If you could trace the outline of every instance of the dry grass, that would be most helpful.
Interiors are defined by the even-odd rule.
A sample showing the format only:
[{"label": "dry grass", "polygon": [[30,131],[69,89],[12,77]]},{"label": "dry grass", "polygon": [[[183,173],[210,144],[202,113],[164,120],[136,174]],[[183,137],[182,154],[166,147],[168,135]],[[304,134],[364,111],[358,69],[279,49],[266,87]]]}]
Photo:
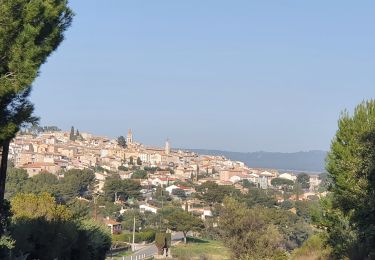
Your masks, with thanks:
[{"label": "dry grass", "polygon": [[175,259],[185,260],[186,259],[212,260],[230,259],[230,251],[224,246],[222,242],[218,241],[198,239],[189,239],[186,245],[182,243],[172,248],[172,254]]}]

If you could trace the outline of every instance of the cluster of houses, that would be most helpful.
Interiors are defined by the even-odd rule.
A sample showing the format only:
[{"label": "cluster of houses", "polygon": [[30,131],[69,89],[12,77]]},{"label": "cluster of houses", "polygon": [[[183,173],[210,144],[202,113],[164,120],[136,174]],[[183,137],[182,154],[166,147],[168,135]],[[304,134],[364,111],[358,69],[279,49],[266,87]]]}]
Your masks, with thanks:
[{"label": "cluster of houses", "polygon": [[[168,139],[163,148],[148,147],[133,140],[133,134],[130,129],[126,138],[126,145],[120,145],[118,140],[97,136],[87,133],[80,133],[78,138],[71,139],[71,133],[66,131],[55,131],[41,132],[37,134],[27,133],[20,133],[15,137],[10,146],[9,159],[13,161],[16,167],[25,169],[30,177],[48,172],[63,178],[65,170],[74,169],[93,169],[98,183],[97,190],[101,191],[107,177],[114,173],[118,173],[122,179],[131,178],[136,169],[148,167],[156,169],[152,174],[148,174],[146,178],[139,180],[143,187],[150,187],[161,186],[172,195],[174,190],[182,190],[187,197],[196,191],[192,188],[177,184],[190,179],[198,185],[210,180],[220,185],[232,185],[245,193],[248,189],[242,184],[245,179],[261,189],[275,188],[270,184],[273,178],[282,178],[296,182],[297,175],[290,173],[280,173],[276,170],[250,168],[242,162],[230,160],[222,156],[199,155],[193,152],[171,149]],[[213,215],[210,209],[202,206],[200,202],[192,200],[186,200],[181,204],[184,209],[197,215],[204,219]],[[309,193],[314,194],[319,186],[321,180],[318,175],[310,175],[310,188]],[[140,210],[157,213],[158,208],[147,201],[139,206]],[[119,223],[108,219],[107,224],[113,233],[117,233],[120,228]]]},{"label": "cluster of houses", "polygon": [[55,174],[72,168],[79,169],[101,167],[108,171],[116,172],[120,166],[129,167],[130,164],[135,164],[140,161],[145,165],[154,166],[183,165],[197,155],[179,150],[180,151],[171,151],[169,147],[169,142],[167,141],[165,149],[146,147],[141,144],[134,142],[132,132],[129,130],[126,147],[119,145],[116,139],[112,139],[104,137],[94,136],[88,133],[80,133],[80,138],[72,139],[70,133],[62,131],[42,132],[37,134],[27,133],[21,133],[14,138],[10,146],[9,156],[16,166],[26,169],[31,176],[45,171]]},{"label": "cluster of houses", "polygon": [[[254,184],[261,189],[265,189],[272,188],[272,184],[271,183],[272,179],[279,178],[289,180],[295,182],[297,179],[297,175],[290,173],[280,173],[276,170],[262,169],[249,169],[245,171],[241,171],[240,169],[231,169],[227,170],[220,171],[220,182],[226,182],[230,184],[234,184],[246,179],[247,180]],[[309,191],[313,192],[316,191],[321,183],[321,180],[318,174],[309,174],[309,180],[310,186]]]}]

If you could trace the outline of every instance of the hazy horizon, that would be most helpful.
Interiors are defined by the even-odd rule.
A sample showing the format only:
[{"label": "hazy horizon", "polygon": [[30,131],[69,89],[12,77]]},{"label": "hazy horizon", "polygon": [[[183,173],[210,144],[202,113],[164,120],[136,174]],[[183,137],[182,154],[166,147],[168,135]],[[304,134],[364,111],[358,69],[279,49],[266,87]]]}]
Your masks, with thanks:
[{"label": "hazy horizon", "polygon": [[161,146],[167,138],[171,139],[172,147],[185,147],[244,152],[260,151],[275,152],[292,152],[316,150],[327,151],[337,128],[337,120],[344,109],[351,111],[361,101],[375,97],[373,68],[375,64],[375,36],[371,33],[375,18],[372,13],[375,3],[363,3],[354,5],[340,1],[324,1],[304,2],[294,1],[274,2],[240,0],[235,2],[213,0],[180,2],[168,0],[163,2],[99,1],[93,0],[90,6],[83,2],[69,1],[76,15],[72,26],[67,32],[65,41],[42,68],[39,78],[33,85],[32,101],[36,107],[36,115],[41,117],[41,125],[55,125],[63,129],[69,129],[72,125],[80,130],[111,137],[126,135],[128,128],[133,129],[135,139],[149,145]]}]

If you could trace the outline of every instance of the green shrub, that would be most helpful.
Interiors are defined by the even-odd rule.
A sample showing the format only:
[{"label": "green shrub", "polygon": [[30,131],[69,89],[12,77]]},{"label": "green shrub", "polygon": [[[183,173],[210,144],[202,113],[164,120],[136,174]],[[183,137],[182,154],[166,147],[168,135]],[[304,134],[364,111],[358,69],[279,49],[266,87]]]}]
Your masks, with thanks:
[{"label": "green shrub", "polygon": [[121,166],[118,167],[118,170],[122,171],[126,171],[130,170],[126,167],[121,165]]},{"label": "green shrub", "polygon": [[156,232],[153,230],[148,230],[146,231],[145,231],[138,233],[139,238],[142,242],[143,241],[150,243],[154,241],[155,239]]},{"label": "green shrub", "polygon": [[161,255],[163,251],[163,248],[168,247],[166,248],[170,248],[171,246],[171,234],[169,233],[161,232],[157,232],[155,238],[156,245],[158,249],[159,255]]},{"label": "green shrub", "polygon": [[294,250],[292,254],[292,259],[295,260],[311,259],[320,260],[324,260],[329,259],[329,257],[330,249],[324,246],[324,240],[321,235],[317,234],[312,236],[307,240],[305,242],[301,247]]},{"label": "green shrub", "polygon": [[[135,243],[147,242],[150,243],[154,241],[155,239],[155,231],[151,230],[147,230],[147,231],[140,232],[136,232],[135,235]],[[124,233],[117,235],[113,235],[113,241],[124,242],[132,243],[133,239],[133,234],[131,233]]]}]

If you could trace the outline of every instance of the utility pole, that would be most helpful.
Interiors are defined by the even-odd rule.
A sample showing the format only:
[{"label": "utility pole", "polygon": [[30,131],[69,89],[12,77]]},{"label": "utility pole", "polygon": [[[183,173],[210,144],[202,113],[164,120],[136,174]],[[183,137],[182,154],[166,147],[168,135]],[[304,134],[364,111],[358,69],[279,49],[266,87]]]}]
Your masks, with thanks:
[{"label": "utility pole", "polygon": [[94,212],[93,210],[94,218],[95,222],[97,219],[97,206],[96,197],[92,198],[94,199]]},{"label": "utility pole", "polygon": [[197,183],[199,179],[200,168],[199,165],[200,161],[198,156],[197,167],[196,179]]},{"label": "utility pole", "polygon": [[135,249],[135,216],[134,214],[133,223],[133,236],[132,240],[133,238],[132,243],[132,250],[134,253]]},{"label": "utility pole", "polygon": [[[164,206],[163,192],[163,188],[161,185],[161,200],[162,206],[161,204],[162,211]],[[162,227],[162,214],[159,214],[159,229],[163,228]]]},{"label": "utility pole", "polygon": [[94,209],[93,213],[94,217],[94,220],[97,221],[97,200],[100,195],[101,194],[97,194],[97,196],[93,196],[94,202]]},{"label": "utility pole", "polygon": [[161,192],[162,206],[162,210],[164,205],[163,191],[163,187],[161,187]]}]

